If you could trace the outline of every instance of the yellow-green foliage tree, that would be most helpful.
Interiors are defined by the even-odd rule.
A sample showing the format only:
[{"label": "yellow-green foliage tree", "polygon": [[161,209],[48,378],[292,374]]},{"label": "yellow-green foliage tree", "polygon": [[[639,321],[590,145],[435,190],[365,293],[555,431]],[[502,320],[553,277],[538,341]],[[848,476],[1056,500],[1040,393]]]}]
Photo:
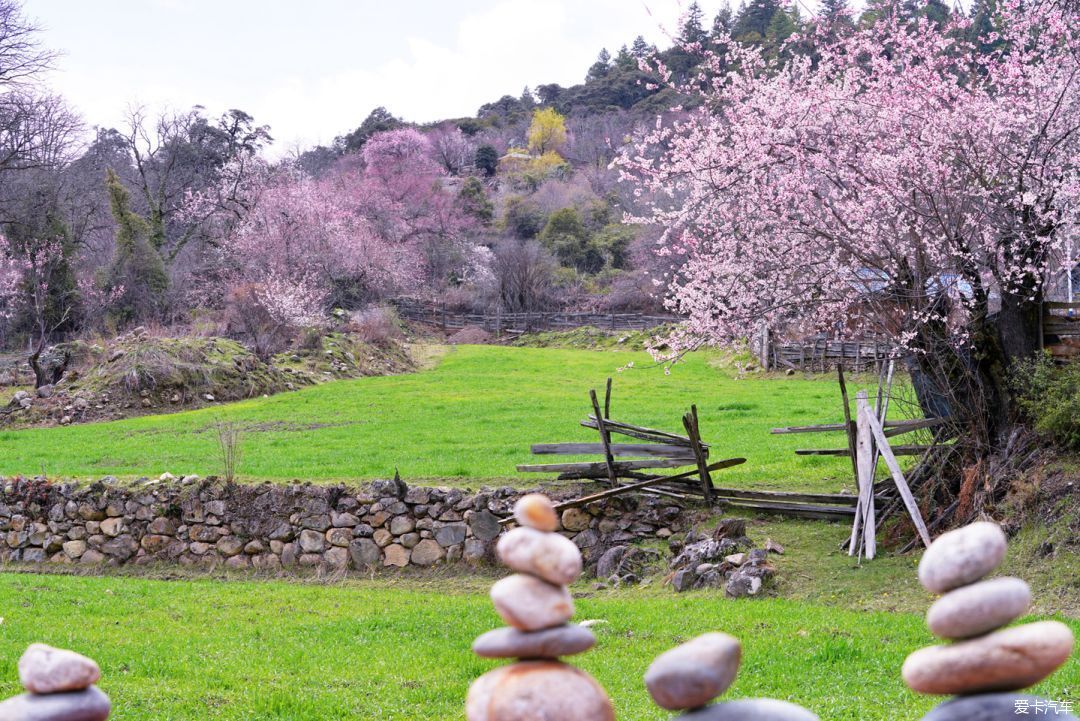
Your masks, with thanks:
[{"label": "yellow-green foliage tree", "polygon": [[528,134],[529,151],[540,156],[553,152],[557,153],[567,140],[567,135],[564,116],[551,107],[534,110]]}]

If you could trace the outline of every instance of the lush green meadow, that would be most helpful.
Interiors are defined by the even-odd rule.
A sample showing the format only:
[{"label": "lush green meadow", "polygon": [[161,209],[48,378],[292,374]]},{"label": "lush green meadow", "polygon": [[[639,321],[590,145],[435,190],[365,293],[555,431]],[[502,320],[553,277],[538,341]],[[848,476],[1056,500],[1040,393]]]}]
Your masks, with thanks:
[{"label": "lush green meadow", "polygon": [[834,377],[737,377],[719,355],[695,354],[666,374],[643,353],[603,352],[576,350],[462,346],[450,349],[433,368],[412,374],[335,382],[290,393],[195,411],[108,423],[0,433],[0,474],[47,472],[50,477],[153,476],[163,472],[209,474],[220,472],[214,423],[219,419],[237,421],[246,429],[240,473],[245,480],[294,480],[335,481],[388,477],[397,467],[408,482],[427,480],[464,484],[516,477],[518,484],[539,480],[513,471],[517,463],[545,461],[529,454],[529,445],[539,442],[595,440],[595,433],[577,425],[589,411],[588,389],[603,389],[606,377],[614,376],[613,417],[652,427],[681,432],[680,418],[693,402],[698,404],[705,439],[713,445],[715,458],[744,456],[747,464],[718,474],[717,484],[768,488],[837,491],[852,484],[846,458],[795,457],[794,448],[843,445],[842,436],[773,436],[767,431],[774,426],[843,420]]},{"label": "lush green meadow", "polygon": [[[329,585],[261,581],[169,581],[123,578],[5,574],[0,577],[0,605],[6,614],[0,632],[0,695],[17,693],[15,660],[29,642],[39,641],[87,652],[104,668],[102,686],[114,700],[116,721],[198,719],[286,719],[290,721],[463,719],[463,698],[470,681],[495,665],[468,652],[473,637],[500,624],[483,590],[489,579],[447,577],[422,582],[358,581]],[[898,672],[906,653],[933,641],[918,615],[859,612],[784,600],[723,601],[710,593],[672,594],[666,589],[590,593],[583,588],[577,599],[577,619],[601,619],[598,648],[575,659],[609,688],[620,718],[641,721],[670,717],[650,703],[641,680],[647,665],[661,651],[707,630],[722,629],[743,639],[745,660],[730,696],[766,695],[798,701],[819,713],[823,719],[860,721],[914,719],[935,702],[906,691]],[[1065,698],[1066,690],[1080,687],[1080,663],[1074,661],[1038,689],[1049,698]]]}]

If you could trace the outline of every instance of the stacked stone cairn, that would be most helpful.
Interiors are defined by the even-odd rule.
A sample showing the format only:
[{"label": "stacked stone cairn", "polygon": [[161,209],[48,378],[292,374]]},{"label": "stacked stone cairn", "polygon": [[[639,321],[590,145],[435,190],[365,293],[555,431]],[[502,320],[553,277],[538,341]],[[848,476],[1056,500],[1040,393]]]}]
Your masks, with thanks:
[{"label": "stacked stone cairn", "polygon": [[484,658],[513,658],[517,661],[484,674],[471,685],[466,702],[467,721],[614,721],[614,711],[605,690],[588,674],[560,661],[560,657],[581,653],[596,645],[595,635],[587,628],[568,623],[575,609],[567,586],[580,576],[582,569],[582,554],[573,542],[556,532],[560,524],[551,501],[541,494],[529,494],[516,501],[513,516],[520,525],[502,536],[496,547],[501,562],[517,573],[495,583],[490,594],[497,612],[509,626],[480,635],[473,644],[473,651]]},{"label": "stacked stone cairn", "polygon": [[20,680],[27,693],[0,702],[0,721],[104,721],[108,718],[111,707],[108,697],[94,685],[100,679],[100,669],[94,661],[75,652],[55,648],[42,644],[32,644],[18,661],[18,669]]},{"label": "stacked stone cairn", "polygon": [[1018,692],[1047,678],[1070,657],[1075,642],[1070,628],[1057,621],[1044,621],[1002,628],[1027,612],[1032,597],[1027,583],[1013,577],[984,578],[998,567],[1006,554],[1007,538],[999,526],[990,522],[977,522],[941,535],[925,552],[918,569],[919,582],[930,592],[943,594],[927,612],[927,624],[932,633],[952,643],[919,649],[908,656],[901,671],[906,684],[918,693],[959,696],[935,707],[923,721],[995,721],[1015,718],[1018,713],[1049,715],[1061,721],[1077,719],[1051,702]]},{"label": "stacked stone cairn", "polygon": [[818,721],[818,716],[802,707],[785,701],[765,698],[740,699],[717,703],[711,703],[729,688],[735,679],[741,662],[742,653],[741,644],[735,637],[722,633],[714,632],[705,634],[666,652],[656,658],[645,674],[646,686],[655,703],[667,710],[685,712],[675,718],[690,721]]}]

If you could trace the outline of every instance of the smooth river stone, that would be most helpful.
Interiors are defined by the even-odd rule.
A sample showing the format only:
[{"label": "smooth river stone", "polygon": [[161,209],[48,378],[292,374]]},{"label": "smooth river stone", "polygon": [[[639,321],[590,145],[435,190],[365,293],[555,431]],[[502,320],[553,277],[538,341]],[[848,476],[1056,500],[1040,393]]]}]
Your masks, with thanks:
[{"label": "smooth river stone", "polygon": [[676,719],[684,719],[688,721],[819,721],[819,717],[803,707],[781,700],[763,698],[761,699],[740,699],[713,705],[678,716]]},{"label": "smooth river stone", "polygon": [[578,578],[582,570],[582,557],[579,548],[570,540],[559,534],[542,532],[532,528],[520,527],[512,530],[502,536],[496,546],[500,560],[514,571],[531,574],[557,585],[568,585]]},{"label": "smooth river stone", "polygon": [[546,532],[555,531],[559,525],[558,516],[550,499],[546,495],[534,493],[523,496],[514,504],[514,516],[517,522],[523,526]]},{"label": "smooth river stone", "polygon": [[1018,715],[1033,715],[1044,716],[1051,721],[1077,721],[1076,717],[1067,711],[1059,710],[1059,706],[1039,697],[1013,693],[999,693],[960,697],[941,703],[923,717],[921,721],[1015,721]]},{"label": "smooth river stone", "polygon": [[26,690],[38,694],[48,694],[67,691],[83,690],[100,680],[100,667],[91,659],[72,651],[55,648],[44,644],[36,643],[30,645],[18,661],[18,671],[21,683]]},{"label": "smooth river stone", "polygon": [[735,679],[741,660],[741,643],[735,638],[726,634],[713,632],[697,637],[658,656],[649,667],[644,677],[647,688],[656,703],[667,710],[679,710],[692,709],[703,706],[726,690]]},{"label": "smooth river stone", "polygon": [[581,653],[590,649],[596,644],[596,637],[589,629],[573,624],[532,632],[525,632],[512,628],[501,628],[484,633],[475,640],[472,646],[473,652],[482,657],[495,658],[548,659]]},{"label": "smooth river stone", "polygon": [[24,694],[10,698],[0,703],[0,721],[104,721],[109,716],[110,704],[108,697],[94,685],[84,690],[46,695]]},{"label": "smooth river stone", "polygon": [[920,693],[946,695],[1019,690],[1035,684],[1050,675],[1069,658],[1074,644],[1073,634],[1068,626],[1056,621],[1042,621],[1005,629],[977,638],[950,644],[919,649],[908,656],[902,667],[902,676],[909,687]]},{"label": "smooth river stone", "polygon": [[927,614],[927,625],[934,634],[942,638],[959,639],[974,637],[1002,627],[1025,613],[1029,608],[1031,597],[1029,585],[1019,578],[1003,577],[980,582],[950,591],[931,606]]},{"label": "smooth river stone", "polygon": [[553,585],[533,576],[524,574],[516,574],[496,582],[492,587],[490,595],[497,612],[506,623],[521,631],[536,631],[563,625],[572,617],[574,610],[572,598],[565,587]]},{"label": "smooth river stone", "polygon": [[496,669],[478,678],[470,687],[466,702],[466,717],[468,721],[614,721],[615,717],[611,703],[604,689],[587,673],[568,665],[551,661],[523,661]]},{"label": "smooth river stone", "polygon": [[918,578],[926,589],[935,593],[942,593],[978,581],[997,567],[1005,556],[1007,541],[1005,534],[997,524],[989,522],[977,522],[943,534],[937,538],[925,552],[918,567]]}]

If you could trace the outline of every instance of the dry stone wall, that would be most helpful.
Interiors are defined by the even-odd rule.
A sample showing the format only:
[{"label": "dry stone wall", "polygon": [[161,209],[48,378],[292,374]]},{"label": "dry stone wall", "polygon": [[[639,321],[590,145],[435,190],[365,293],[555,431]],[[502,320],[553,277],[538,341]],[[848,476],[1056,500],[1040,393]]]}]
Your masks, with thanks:
[{"label": "dry stone wall", "polygon": [[[509,513],[522,491],[510,488],[486,489],[474,493],[448,488],[409,487],[400,481],[378,481],[359,487],[303,485],[228,485],[188,477],[121,485],[107,479],[88,485],[52,484],[40,479],[4,479],[0,485],[0,562],[100,565],[171,563],[189,566],[267,569],[369,570],[382,568],[429,567],[460,562],[477,565],[493,562],[493,546],[503,530],[498,521]],[[580,548],[591,567],[610,548],[648,538],[666,538],[689,527],[688,512],[669,500],[643,498],[614,498],[563,512],[559,530]]]}]

